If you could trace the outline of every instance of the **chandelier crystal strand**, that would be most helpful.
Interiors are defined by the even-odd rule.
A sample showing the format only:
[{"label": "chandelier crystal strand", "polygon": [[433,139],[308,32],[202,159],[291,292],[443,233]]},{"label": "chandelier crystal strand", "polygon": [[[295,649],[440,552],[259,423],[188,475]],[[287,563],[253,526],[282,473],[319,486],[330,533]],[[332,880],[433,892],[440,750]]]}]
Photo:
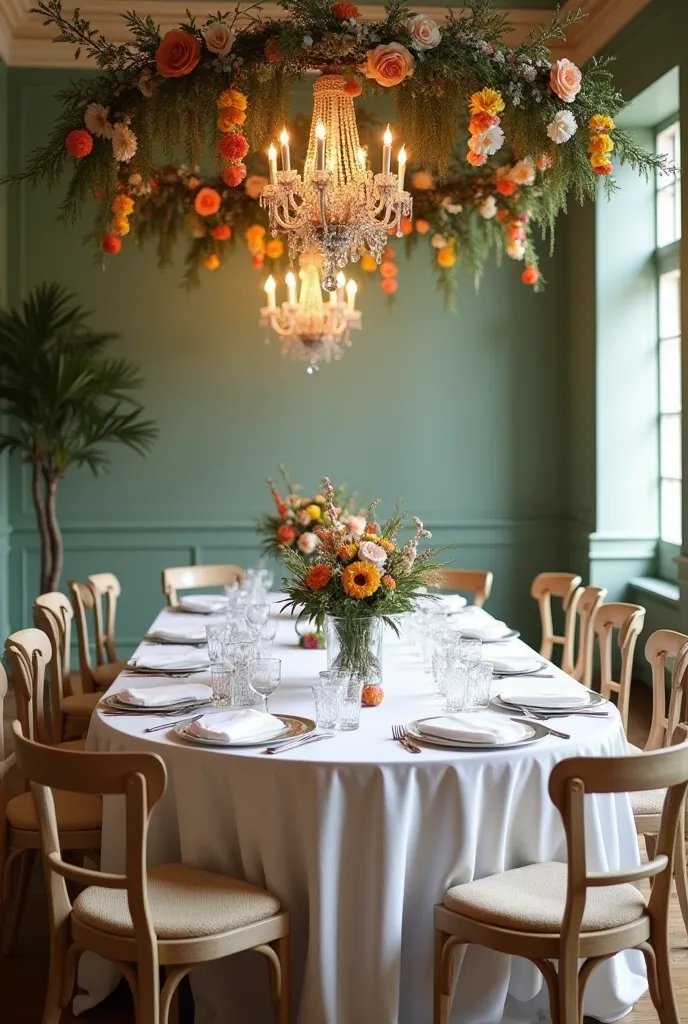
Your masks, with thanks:
[{"label": "chandelier crystal strand", "polygon": [[[336,290],[336,272],[368,252],[381,262],[389,230],[395,226],[397,235],[401,236],[401,221],[412,214],[412,196],[400,187],[399,175],[391,172],[388,159],[383,162],[383,171],[375,174],[366,166],[365,155],[361,149],[352,97],[346,93],[346,80],[342,75],[325,74],[314,82],[314,107],[303,177],[291,167],[287,133],[280,138],[282,170],[276,171],[276,150],[270,149],[270,182],[261,193],[261,204],[268,208],[271,234],[286,233],[291,262],[303,252],[314,252],[320,255],[324,275],[323,286],[329,292]],[[391,142],[384,149],[385,154],[390,150]]]}]

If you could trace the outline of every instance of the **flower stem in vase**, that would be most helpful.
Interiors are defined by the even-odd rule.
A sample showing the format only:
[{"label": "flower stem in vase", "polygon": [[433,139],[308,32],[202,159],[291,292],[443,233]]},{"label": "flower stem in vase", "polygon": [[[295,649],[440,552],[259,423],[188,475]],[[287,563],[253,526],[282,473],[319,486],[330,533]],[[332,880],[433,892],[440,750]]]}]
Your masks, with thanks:
[{"label": "flower stem in vase", "polygon": [[361,685],[380,687],[382,680],[381,646],[382,642],[382,620],[376,617],[352,616],[326,616],[326,627],[328,668],[345,672]]}]

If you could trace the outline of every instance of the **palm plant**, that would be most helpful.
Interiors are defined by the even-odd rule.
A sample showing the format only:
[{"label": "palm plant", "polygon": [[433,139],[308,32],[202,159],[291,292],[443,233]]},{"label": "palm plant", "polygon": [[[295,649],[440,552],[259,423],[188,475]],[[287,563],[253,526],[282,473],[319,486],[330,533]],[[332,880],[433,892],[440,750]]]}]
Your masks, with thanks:
[{"label": "palm plant", "polygon": [[90,313],[78,304],[76,296],[57,284],[40,285],[18,308],[0,312],[0,414],[7,416],[6,431],[0,423],[0,451],[17,452],[31,467],[33,500],[40,538],[41,558],[40,581],[41,592],[58,589],[63,566],[63,540],[56,509],[58,483],[72,465],[86,466],[96,475],[110,464],[104,445],[120,442],[143,456],[158,433],[153,422],[142,417],[142,407],[129,393],[143,384],[135,366],[125,359],[108,357],[103,351],[118,335],[95,331],[86,323]]}]

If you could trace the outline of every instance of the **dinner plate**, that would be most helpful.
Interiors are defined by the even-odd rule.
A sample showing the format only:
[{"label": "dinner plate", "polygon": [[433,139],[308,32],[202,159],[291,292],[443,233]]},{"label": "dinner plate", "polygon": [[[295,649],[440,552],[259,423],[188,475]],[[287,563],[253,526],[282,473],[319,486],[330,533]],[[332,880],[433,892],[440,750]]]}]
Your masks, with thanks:
[{"label": "dinner plate", "polygon": [[423,733],[420,728],[421,722],[430,721],[434,718],[444,716],[433,716],[427,718],[410,722],[406,725],[405,729],[408,736],[416,740],[435,746],[460,750],[472,750],[503,749],[527,745],[540,740],[549,735],[549,729],[537,722],[525,722],[519,723],[528,728],[528,733],[519,740],[495,743],[476,742],[456,739],[452,740],[439,737],[432,737]]},{"label": "dinner plate", "polygon": [[522,677],[536,675],[541,672],[546,668],[548,663],[542,659],[531,656],[525,656],[518,658],[509,659],[512,663],[521,662],[532,667],[527,668],[502,668],[494,667],[494,675],[501,677],[517,676]]},{"label": "dinner plate", "polygon": [[205,746],[236,747],[270,746],[287,742],[313,732],[317,724],[311,719],[304,717],[278,714],[274,716],[284,722],[284,730],[274,735],[254,739],[229,742],[221,738],[215,739],[200,737],[188,732],[189,723],[178,723],[173,730],[185,741]]},{"label": "dinner plate", "polygon": [[160,645],[178,645],[201,647],[207,643],[207,637],[197,638],[184,637],[180,636],[175,638],[158,636],[154,634],[148,634],[143,637],[145,642]]},{"label": "dinner plate", "polygon": [[209,672],[210,668],[210,662],[191,666],[167,665],[162,664],[155,667],[140,666],[132,662],[128,662],[127,667],[133,674],[148,675],[169,675],[181,677],[189,674],[193,674],[201,672]]},{"label": "dinner plate", "polygon": [[534,698],[525,703],[514,704],[498,695],[492,697],[490,703],[503,710],[515,711],[521,706],[540,713],[569,715],[578,711],[587,711],[591,709],[598,708],[609,703],[605,698],[590,690],[587,703],[571,705],[567,707],[554,707],[547,705],[538,704]]},{"label": "dinner plate", "polygon": [[[467,637],[467,639],[481,639],[483,644],[502,643],[507,640],[515,639],[521,636],[520,632],[516,630],[510,630],[505,633],[495,637],[486,638],[478,637]],[[460,624],[459,623],[456,628],[457,632],[461,635],[462,631]]]},{"label": "dinner plate", "polygon": [[175,701],[153,706],[136,705],[119,699],[117,693],[101,699],[100,704],[116,710],[137,713],[153,714],[160,712],[173,711],[177,709],[186,709],[190,706],[191,710],[211,705],[212,698],[209,694],[207,701],[201,701],[187,697]]}]

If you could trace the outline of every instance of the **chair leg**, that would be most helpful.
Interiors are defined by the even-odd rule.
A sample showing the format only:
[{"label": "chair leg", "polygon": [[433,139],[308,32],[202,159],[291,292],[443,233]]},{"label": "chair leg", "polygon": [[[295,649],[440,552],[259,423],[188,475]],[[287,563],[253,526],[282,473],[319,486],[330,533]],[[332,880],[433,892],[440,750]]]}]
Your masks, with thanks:
[{"label": "chair leg", "polygon": [[688,933],[688,874],[686,864],[685,841],[684,836],[679,832],[677,836],[674,866],[674,874],[676,887],[676,891],[685,931]]},{"label": "chair leg", "polygon": [[555,966],[552,961],[539,959],[532,961],[540,971],[546,982],[548,991],[550,1008],[550,1019],[553,1024],[560,1024],[558,974]]},{"label": "chair leg", "polygon": [[[15,895],[6,930],[3,945],[3,955],[11,955],[15,945],[18,932],[28,891],[31,875],[37,852],[36,850],[23,850],[19,857],[19,873]],[[10,867],[9,861],[6,867]]]},{"label": "chair leg", "polygon": [[48,982],[42,1020],[42,1024],[59,1024],[64,1006],[66,966],[67,955],[69,944],[69,926],[67,921],[61,926],[51,932],[49,971]]},{"label": "chair leg", "polygon": [[577,958],[569,956],[560,958],[558,965],[558,1004],[560,1020],[558,1024],[583,1024],[580,1012],[579,983]]},{"label": "chair leg", "polygon": [[433,1024],[448,1024],[454,993],[454,957],[458,942],[449,933],[436,929],[435,934],[435,975],[433,999]]},{"label": "chair leg", "polygon": [[160,1003],[160,978],[156,959],[156,963],[147,963],[142,959],[137,966],[136,1023],[137,1024],[161,1024]]},{"label": "chair leg", "polygon": [[160,1024],[179,1024],[179,992],[178,987],[182,980],[190,970],[186,965],[177,967],[164,967],[165,982],[162,989],[160,1003]]},{"label": "chair leg", "polygon": [[[656,975],[650,983],[650,994],[661,1024],[681,1024],[676,1005],[671,975],[670,962],[670,951],[667,926],[665,920],[662,927],[658,927],[651,940],[654,953]],[[648,981],[651,974],[648,962]]]},{"label": "chair leg", "polygon": [[274,942],[273,946],[280,965],[280,986],[278,995],[274,1005],[275,1024],[289,1024],[291,1018],[290,1001],[290,937],[286,935]]}]

